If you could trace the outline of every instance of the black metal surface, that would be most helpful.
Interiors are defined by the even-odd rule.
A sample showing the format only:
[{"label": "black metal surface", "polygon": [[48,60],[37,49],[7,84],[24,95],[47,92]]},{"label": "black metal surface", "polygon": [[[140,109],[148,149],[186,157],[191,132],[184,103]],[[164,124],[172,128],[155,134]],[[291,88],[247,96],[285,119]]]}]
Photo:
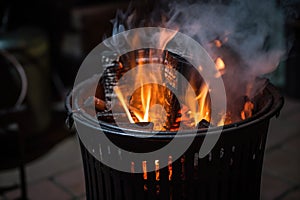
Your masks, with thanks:
[{"label": "black metal surface", "polygon": [[[155,172],[148,173],[148,180],[143,180],[143,174],[132,174],[118,171],[110,168],[104,165],[93,157],[81,143],[82,152],[86,182],[87,199],[135,199],[139,200],[146,199],[212,199],[210,200],[220,199],[224,200],[241,199],[258,200],[260,195],[260,185],[261,171],[265,144],[268,127],[268,120],[233,131],[229,134],[223,134],[214,148],[209,155],[202,159],[195,161],[200,145],[203,141],[204,137],[197,137],[194,142],[181,158],[172,163],[172,180],[167,179],[169,175],[167,167],[160,170],[160,181],[155,180]],[[143,143],[143,148],[150,148],[154,141],[148,141],[148,144]],[[127,145],[137,144],[137,141],[122,140],[131,143]],[[135,163],[136,167],[141,167],[143,163]],[[147,162],[154,162],[154,159]]]},{"label": "black metal surface", "polygon": [[[171,180],[169,180],[169,171],[167,167],[160,170],[160,180],[155,180],[155,172],[148,172],[148,176],[147,180],[143,180],[143,174],[121,172],[106,166],[97,160],[80,141],[82,153],[86,183],[87,199],[106,199],[110,200],[121,199],[137,200],[148,199],[190,199],[227,200],[237,199],[256,200],[260,199],[260,191],[261,173],[265,146],[269,122],[270,118],[278,114],[283,104],[283,99],[274,86],[269,83],[263,92],[260,108],[262,112],[247,120],[237,123],[225,126],[223,131],[217,143],[212,150],[209,155],[202,159],[198,159],[198,155],[199,149],[205,137],[210,137],[212,133],[206,135],[206,130],[200,130],[193,142],[185,153],[178,160],[174,160],[171,166],[173,172]],[[106,133],[110,133],[114,141],[118,141],[124,149],[151,151],[155,147],[159,147],[163,146],[173,139],[170,132],[166,132],[162,134],[157,134],[150,138],[142,138],[134,137],[134,134],[148,134],[137,131],[132,131],[132,134],[124,134],[120,128],[103,124],[101,128]],[[103,156],[117,158],[119,152],[111,150],[107,153],[107,148],[103,147]],[[99,129],[98,124],[82,118],[81,122],[93,129]],[[191,136],[188,131],[182,137],[183,140]],[[134,167],[141,167],[143,163],[134,163]],[[146,162],[154,164],[155,159]],[[170,158],[165,158],[166,162]]]},{"label": "black metal surface", "polygon": [[[274,86],[269,83],[262,93],[258,94],[254,99],[256,111],[252,117],[242,121],[224,126],[223,131],[217,143],[209,154],[203,159],[198,159],[198,153],[205,137],[214,137],[217,127],[207,134],[206,126],[200,126],[193,142],[182,156],[176,160],[172,160],[168,166],[159,170],[159,181],[156,177],[156,172],[147,172],[147,179],[143,178],[143,174],[121,172],[104,165],[94,157],[90,149],[86,148],[83,141],[79,138],[82,152],[86,183],[87,199],[106,199],[110,200],[125,199],[134,200],[151,199],[187,199],[230,200],[235,199],[258,200],[260,196],[260,182],[264,151],[270,118],[278,114],[283,104],[283,99]],[[99,121],[88,118],[84,110],[79,105],[73,105],[73,109],[81,113],[76,117],[81,125],[93,129],[93,133],[105,134],[119,149],[115,149],[108,146],[102,146],[101,140],[95,142],[102,147],[101,155],[107,159],[118,159],[120,149],[135,152],[149,152],[161,148],[170,142],[176,133],[169,130],[174,124],[180,107],[177,107],[176,98],[173,94],[166,94],[169,106],[164,106],[169,116],[166,130],[147,138],[151,131],[144,127],[138,130],[127,126],[118,127],[114,122],[113,116],[108,110],[96,113]],[[97,89],[98,98],[104,99],[109,103],[115,97],[111,95],[114,87],[121,76],[137,64],[142,56],[146,57],[143,62],[149,62],[168,63],[184,76],[189,79],[195,73],[186,61],[169,52],[156,52],[152,49],[148,50],[143,49],[122,55],[118,61],[110,65],[106,70],[100,82],[101,87]],[[186,90],[180,85],[180,80],[172,74],[165,74],[165,78],[174,90]],[[184,130],[179,137],[183,141],[194,136],[191,130]],[[201,77],[193,77],[191,84],[197,88],[202,84]],[[142,163],[132,163],[121,163],[141,169]],[[159,162],[169,162],[173,155],[170,155]],[[81,90],[87,89],[82,82],[76,89]],[[156,158],[146,161],[153,166]],[[148,55],[157,54],[162,56],[158,57]],[[170,178],[170,166],[173,174]],[[71,106],[67,106],[71,114]],[[71,102],[69,97],[67,102]]]}]

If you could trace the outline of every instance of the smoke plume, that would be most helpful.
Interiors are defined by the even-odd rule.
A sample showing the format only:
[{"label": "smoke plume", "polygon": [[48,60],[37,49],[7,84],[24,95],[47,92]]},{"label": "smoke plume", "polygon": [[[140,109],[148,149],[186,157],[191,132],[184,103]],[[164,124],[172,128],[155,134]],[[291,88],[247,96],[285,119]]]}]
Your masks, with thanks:
[{"label": "smoke plume", "polygon": [[[283,14],[276,4],[275,0],[213,0],[211,1],[177,1],[173,2],[161,1],[149,1],[146,6],[132,4],[126,12],[118,12],[115,20],[113,20],[114,27],[113,34],[121,32],[128,29],[146,26],[158,26],[177,30],[190,36],[200,43],[214,60],[220,56],[224,61],[226,66],[226,72],[222,77],[224,81],[227,95],[229,110],[241,109],[238,105],[242,105],[240,102],[243,96],[247,96],[253,98],[257,92],[262,90],[266,82],[257,78],[262,76],[275,70],[279,63],[285,52],[284,43],[284,23]],[[222,46],[218,48],[213,44],[216,40],[220,41]]]}]

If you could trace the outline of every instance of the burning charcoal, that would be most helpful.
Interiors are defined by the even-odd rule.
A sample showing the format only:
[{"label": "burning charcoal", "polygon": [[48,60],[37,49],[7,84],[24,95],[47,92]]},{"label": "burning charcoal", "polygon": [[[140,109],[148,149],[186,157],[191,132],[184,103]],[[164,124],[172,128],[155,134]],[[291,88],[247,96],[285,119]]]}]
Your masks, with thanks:
[{"label": "burning charcoal", "polygon": [[210,122],[206,121],[208,120],[202,119],[198,124],[198,129],[204,128],[208,128],[210,126]]}]

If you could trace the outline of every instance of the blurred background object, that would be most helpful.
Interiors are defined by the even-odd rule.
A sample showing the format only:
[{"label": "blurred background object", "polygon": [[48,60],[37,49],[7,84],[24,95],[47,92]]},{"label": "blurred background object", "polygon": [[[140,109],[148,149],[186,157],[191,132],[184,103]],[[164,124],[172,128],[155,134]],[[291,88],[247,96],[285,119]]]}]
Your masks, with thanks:
[{"label": "blurred background object", "polygon": [[285,79],[285,85],[284,89],[286,94],[294,98],[300,99],[300,80],[299,78],[300,74],[300,70],[298,66],[300,65],[300,8],[300,0],[280,0],[280,4],[284,10],[286,19],[286,40],[288,52],[286,60]]},{"label": "blurred background object", "polygon": [[[2,194],[19,187],[21,192],[17,196],[27,199],[27,179],[31,182],[33,177],[26,178],[26,166],[39,158],[44,157],[57,145],[72,135],[65,127],[66,112],[63,105],[66,94],[71,88],[78,69],[85,55],[101,41],[105,34],[110,34],[112,27],[110,22],[119,7],[126,7],[125,1],[69,0],[57,1],[48,0],[44,1],[30,0],[25,1],[17,0],[5,0],[0,2],[0,71],[1,89],[0,112],[0,153],[1,157],[0,168],[2,174],[6,174],[17,170],[18,174],[7,179],[0,180],[0,200]],[[48,174],[44,171],[38,175]]]}]

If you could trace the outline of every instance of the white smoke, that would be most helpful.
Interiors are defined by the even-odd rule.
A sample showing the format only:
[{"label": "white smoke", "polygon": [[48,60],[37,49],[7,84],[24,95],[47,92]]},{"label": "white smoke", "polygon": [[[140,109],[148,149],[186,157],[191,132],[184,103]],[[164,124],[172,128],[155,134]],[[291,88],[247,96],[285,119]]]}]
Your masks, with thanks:
[{"label": "white smoke", "polygon": [[[178,2],[169,4],[170,10],[166,27],[178,27],[180,31],[192,37],[199,42],[200,42],[212,57],[214,59],[219,56],[225,61],[226,67],[226,72],[223,77],[227,96],[228,110],[232,113],[238,113],[243,103],[243,96],[247,95],[249,98],[253,98],[256,94],[264,88],[266,84],[265,80],[258,80],[257,78],[274,71],[278,65],[285,52],[284,29],[284,18],[282,13],[273,0],[233,0],[228,2],[220,1],[212,1],[204,3],[194,2],[196,3]],[[220,40],[224,45],[219,49],[212,45],[215,39]]]},{"label": "white smoke", "polygon": [[211,3],[201,4],[198,3],[190,4],[184,2],[174,3],[170,5],[171,10],[169,24],[175,24],[180,27],[180,31],[193,37],[203,45],[208,48],[207,44],[216,39],[222,40],[227,39],[226,45],[238,54],[241,60],[245,63],[249,73],[253,72],[256,76],[268,73],[274,70],[278,64],[284,52],[283,27],[283,16],[280,10],[276,8],[275,1],[267,0],[244,0],[242,1],[232,1],[227,4],[209,4]]},{"label": "white smoke", "polygon": [[[262,89],[265,83],[264,81],[258,82],[256,78],[275,70],[279,63],[285,52],[284,29],[284,18],[282,12],[277,6],[275,0],[210,0],[212,1],[198,2],[176,1],[165,6],[161,6],[157,4],[155,9],[149,14],[145,14],[146,18],[138,15],[138,8],[134,9],[132,6],[127,12],[117,14],[116,20],[114,20],[114,34],[121,32],[127,29],[145,26],[162,26],[168,28],[176,28],[181,32],[190,36],[200,43],[214,59],[221,56],[226,65],[226,72],[223,78],[225,84],[229,105],[235,105],[243,96],[248,95],[251,99],[258,91]],[[223,46],[217,49],[212,42],[216,40],[222,41]],[[230,109],[239,109],[241,108],[229,108]],[[158,3],[154,0],[153,4]],[[162,4],[166,4],[164,0]]]}]

